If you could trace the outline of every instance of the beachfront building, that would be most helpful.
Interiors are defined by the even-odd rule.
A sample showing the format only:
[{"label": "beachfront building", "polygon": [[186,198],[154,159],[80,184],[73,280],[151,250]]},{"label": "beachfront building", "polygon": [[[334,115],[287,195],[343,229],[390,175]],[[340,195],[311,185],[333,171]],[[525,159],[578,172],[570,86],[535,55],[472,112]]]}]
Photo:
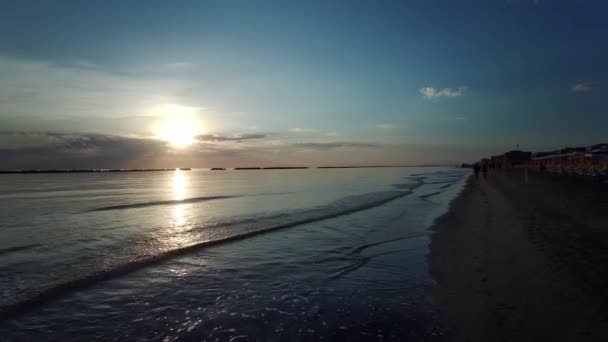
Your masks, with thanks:
[{"label": "beachfront building", "polygon": [[528,152],[524,151],[514,150],[515,151],[510,151],[506,153],[505,154],[505,164],[509,167],[526,164],[530,161],[532,156],[532,152]]},{"label": "beachfront building", "polygon": [[562,174],[579,175],[601,177],[605,177],[608,173],[608,144],[599,144],[587,147],[566,148],[553,152],[543,152],[535,154],[530,162],[531,167],[538,170]]},{"label": "beachfront building", "polygon": [[500,155],[492,156],[489,160],[490,165],[496,168],[508,168],[529,163],[532,157],[532,152],[528,152],[517,150],[513,150]]},{"label": "beachfront building", "polygon": [[505,166],[503,165],[504,159],[504,155],[496,155],[490,157],[490,167],[493,168],[502,168]]}]

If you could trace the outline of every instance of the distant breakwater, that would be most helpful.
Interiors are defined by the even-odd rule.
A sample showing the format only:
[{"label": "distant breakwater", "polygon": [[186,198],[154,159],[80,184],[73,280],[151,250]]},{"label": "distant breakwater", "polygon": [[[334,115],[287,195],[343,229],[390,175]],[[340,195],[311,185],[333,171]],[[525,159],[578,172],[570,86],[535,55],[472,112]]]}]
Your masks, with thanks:
[{"label": "distant breakwater", "polygon": [[0,170],[0,174],[37,174],[60,173],[105,173],[109,172],[113,173],[118,172],[163,172],[180,170],[183,171],[190,171],[190,168],[165,168],[161,169],[63,169],[41,170]]}]

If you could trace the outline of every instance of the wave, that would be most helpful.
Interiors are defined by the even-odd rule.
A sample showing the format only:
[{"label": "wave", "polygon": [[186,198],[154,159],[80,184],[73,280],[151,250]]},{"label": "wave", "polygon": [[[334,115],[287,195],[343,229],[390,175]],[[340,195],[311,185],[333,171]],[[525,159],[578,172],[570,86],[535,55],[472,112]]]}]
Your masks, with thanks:
[{"label": "wave", "polygon": [[415,190],[415,189],[424,185],[427,184],[424,180],[427,177],[407,177],[404,179],[416,181],[414,182],[416,183],[405,183],[393,184],[392,186],[398,189],[403,189],[411,191]]},{"label": "wave", "polygon": [[[43,289],[28,298],[0,306],[0,318],[12,318],[67,294],[93,285],[99,282],[127,274],[145,267],[200,250],[208,247],[236,241],[259,235],[342,216],[377,207],[412,193],[411,191],[389,191],[377,193],[370,193],[362,195],[350,196],[334,202],[332,204],[307,210],[285,214],[281,214],[254,220],[242,220],[248,224],[237,224],[229,229],[235,234],[220,237],[214,240],[203,241],[164,252],[154,255],[145,256],[126,263],[117,265],[112,268],[61,283],[49,288]],[[212,227],[200,227],[196,229],[208,229]],[[197,232],[195,228],[188,233]]]},{"label": "wave", "polygon": [[27,245],[17,246],[0,249],[0,255],[7,254],[11,253],[25,250],[35,248],[41,246],[41,244],[29,244]]},{"label": "wave", "polygon": [[[351,250],[345,255],[333,259],[342,259],[351,261],[351,263],[345,266],[339,268],[334,272],[325,277],[324,281],[327,282],[339,278],[364,266],[370,261],[375,258],[390,254],[415,250],[417,248],[412,248],[387,251],[365,256],[360,255],[362,252],[370,248],[387,244],[403,240],[418,238],[429,235],[429,232],[422,232],[420,233],[414,233],[390,239],[368,243],[358,246]],[[356,258],[353,261],[352,258]]]},{"label": "wave", "polygon": [[425,232],[409,234],[407,235],[385,240],[369,243],[359,246],[352,250],[349,254],[358,254],[367,249],[373,247],[398,241],[410,239],[417,238],[430,235],[428,234],[430,233],[425,231]]},{"label": "wave", "polygon": [[441,192],[432,192],[434,193],[425,194],[418,197],[425,200],[428,199],[430,197],[435,196],[439,194],[441,194]]},{"label": "wave", "polygon": [[458,179],[457,180],[443,181],[436,181],[424,183],[427,184],[431,185],[444,184],[454,184]]},{"label": "wave", "polygon": [[156,201],[135,203],[118,205],[108,206],[91,209],[88,211],[99,211],[118,210],[122,210],[136,208],[165,205],[181,204],[207,201],[240,197],[242,196],[234,195],[232,196],[214,196],[198,197],[190,198],[179,200],[170,200]]},{"label": "wave", "polygon": [[353,263],[340,268],[335,272],[329,275],[324,278],[324,282],[326,282],[337,279],[362,267],[366,265],[367,263],[375,258],[391,254],[406,252],[411,251],[417,248],[410,248],[408,249],[403,249],[387,251],[363,257],[357,260]]},{"label": "wave", "polygon": [[436,171],[429,174],[432,174],[449,175],[461,175],[466,173],[459,169],[457,170],[452,170]]},{"label": "wave", "polygon": [[406,183],[402,184],[393,184],[392,186],[397,189],[404,190],[413,190],[418,187],[422,185],[420,184],[413,184]]},{"label": "wave", "polygon": [[404,179],[413,180],[420,182],[421,182],[425,179],[428,178],[428,175],[409,175],[411,176],[404,177]]}]

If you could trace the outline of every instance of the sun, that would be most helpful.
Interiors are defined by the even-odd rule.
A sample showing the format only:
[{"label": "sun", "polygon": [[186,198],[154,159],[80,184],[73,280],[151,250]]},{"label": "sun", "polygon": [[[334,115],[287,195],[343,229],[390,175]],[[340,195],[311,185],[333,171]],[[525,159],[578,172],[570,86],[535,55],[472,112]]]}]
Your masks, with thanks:
[{"label": "sun", "polygon": [[202,132],[201,127],[200,116],[201,108],[197,107],[186,106],[175,104],[165,104],[153,107],[150,113],[157,118],[151,127],[157,139],[165,141],[175,148],[185,148],[197,141],[196,137]]},{"label": "sun", "polygon": [[196,141],[196,135],[198,134],[195,123],[187,120],[173,120],[162,123],[158,133],[158,137],[175,147],[182,148],[189,146]]}]

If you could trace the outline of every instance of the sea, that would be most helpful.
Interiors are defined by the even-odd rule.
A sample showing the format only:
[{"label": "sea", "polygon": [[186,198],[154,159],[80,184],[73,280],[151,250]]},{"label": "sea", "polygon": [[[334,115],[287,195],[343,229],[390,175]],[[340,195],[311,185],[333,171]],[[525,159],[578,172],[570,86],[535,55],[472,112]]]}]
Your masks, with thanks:
[{"label": "sea", "polygon": [[348,340],[443,341],[449,332],[430,296],[434,283],[427,264],[433,222],[448,210],[449,204],[462,190],[469,171],[453,167],[396,167],[282,170],[180,170],[161,172],[115,172],[0,175],[0,341],[339,341]]}]

